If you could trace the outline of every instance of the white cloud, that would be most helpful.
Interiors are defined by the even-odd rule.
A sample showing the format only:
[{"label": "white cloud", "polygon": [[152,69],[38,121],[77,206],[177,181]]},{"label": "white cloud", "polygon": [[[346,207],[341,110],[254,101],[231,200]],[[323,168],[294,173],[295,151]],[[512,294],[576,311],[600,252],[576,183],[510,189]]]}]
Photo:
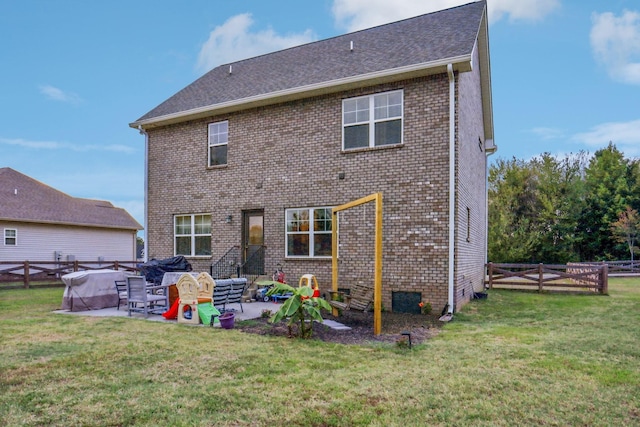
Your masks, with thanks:
[{"label": "white cloud", "polygon": [[16,139],[0,138],[0,144],[19,146],[23,148],[59,150],[68,150],[76,152],[101,151],[125,153],[132,153],[136,151],[133,147],[118,144],[106,145],[83,145],[64,142],[52,141],[33,141],[21,139]]},{"label": "white cloud", "polygon": [[[333,9],[334,18],[337,24],[348,31],[354,31],[407,18],[469,3],[469,0],[396,0],[392,2],[387,0],[334,0]],[[494,22],[506,16],[510,21],[525,20],[540,20],[560,6],[560,0],[488,0],[488,12],[490,22]]]},{"label": "white cloud", "polygon": [[560,0],[488,0],[488,9],[490,22],[494,22],[500,19],[504,16],[508,16],[509,21],[513,22],[520,20],[535,21],[540,20],[553,12],[560,7]]},{"label": "white cloud", "polygon": [[640,84],[640,13],[632,11],[625,11],[619,18],[609,11],[601,14],[593,13],[592,18],[592,27],[590,36],[592,49],[597,60],[604,65],[611,78],[624,83],[635,84]]},{"label": "white cloud", "polygon": [[300,34],[292,34],[284,36],[278,35],[271,29],[251,33],[250,28],[254,23],[250,14],[241,14],[229,18],[225,23],[211,31],[208,39],[202,46],[198,57],[197,68],[200,72],[205,72],[219,65],[303,44],[314,41],[315,37],[310,29]]},{"label": "white cloud", "polygon": [[549,140],[561,138],[564,136],[564,131],[560,129],[544,127],[531,128],[531,132],[539,137],[544,140]]},{"label": "white cloud", "polygon": [[606,147],[609,142],[614,143],[619,150],[624,151],[626,155],[635,156],[640,155],[640,119],[627,122],[611,122],[598,125],[586,132],[574,135],[572,139],[598,149]]},{"label": "white cloud", "polygon": [[41,93],[51,100],[59,101],[67,103],[75,104],[79,104],[82,100],[77,94],[70,92],[66,92],[56,87],[49,85],[41,85],[39,88]]}]

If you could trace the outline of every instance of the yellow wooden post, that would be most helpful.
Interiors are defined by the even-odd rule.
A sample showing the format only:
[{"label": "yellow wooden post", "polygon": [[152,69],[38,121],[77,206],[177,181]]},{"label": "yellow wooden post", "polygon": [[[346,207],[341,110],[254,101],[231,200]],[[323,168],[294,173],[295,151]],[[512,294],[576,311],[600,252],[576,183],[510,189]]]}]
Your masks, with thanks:
[{"label": "yellow wooden post", "polygon": [[[337,227],[338,212],[334,209],[332,212],[332,290],[337,293],[338,289],[338,258],[337,260],[338,250]],[[338,309],[333,306],[332,313],[334,316],[338,316]],[[329,297],[333,297],[334,294]]]},{"label": "yellow wooden post", "polygon": [[375,257],[374,290],[374,334],[378,336],[381,332],[382,285],[382,202],[382,193],[376,193],[375,243]]},{"label": "yellow wooden post", "polygon": [[[337,213],[375,200],[376,211],[375,228],[375,251],[374,255],[375,259],[374,274],[374,334],[377,335],[381,334],[382,283],[382,193],[377,193],[355,200],[339,206],[332,209],[332,291],[338,292],[338,262],[337,258],[338,250],[337,227]],[[338,309],[332,308],[333,315],[338,315]]]}]

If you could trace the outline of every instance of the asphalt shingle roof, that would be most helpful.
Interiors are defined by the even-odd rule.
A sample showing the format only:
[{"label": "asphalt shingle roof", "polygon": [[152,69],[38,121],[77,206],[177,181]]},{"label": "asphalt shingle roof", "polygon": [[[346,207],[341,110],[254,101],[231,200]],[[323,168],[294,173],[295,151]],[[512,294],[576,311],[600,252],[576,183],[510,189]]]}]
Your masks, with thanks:
[{"label": "asphalt shingle roof", "polygon": [[74,198],[10,168],[0,168],[0,220],[7,221],[59,224],[138,230],[143,228],[131,215],[121,208],[114,207],[110,202],[106,201],[78,198]]},{"label": "asphalt shingle roof", "polygon": [[[469,57],[473,51],[486,7],[486,0],[476,2],[351,33],[216,67],[137,120],[132,126],[140,122],[152,122],[158,118],[236,101],[329,82],[414,66],[431,64],[461,57]],[[353,51],[349,50],[353,41]]]}]

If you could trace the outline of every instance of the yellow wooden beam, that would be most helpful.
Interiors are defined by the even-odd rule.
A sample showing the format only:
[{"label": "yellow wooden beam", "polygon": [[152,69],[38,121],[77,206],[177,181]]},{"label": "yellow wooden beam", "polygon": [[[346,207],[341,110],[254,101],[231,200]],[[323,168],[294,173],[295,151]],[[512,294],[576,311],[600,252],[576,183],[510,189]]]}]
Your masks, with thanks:
[{"label": "yellow wooden beam", "polygon": [[[375,201],[375,250],[374,255],[375,259],[374,274],[374,334],[378,336],[381,332],[382,286],[382,222],[383,202],[382,193],[375,193],[370,195],[347,203],[339,206],[332,209],[332,291],[338,292],[338,261],[337,257],[338,251],[337,224],[338,212],[343,211],[370,202]],[[333,307],[333,315],[338,316],[338,310]]]},{"label": "yellow wooden beam", "polygon": [[382,193],[376,193],[375,201],[376,205],[375,230],[375,256],[374,279],[374,334],[378,336],[381,332],[381,319],[382,297],[382,229]]}]

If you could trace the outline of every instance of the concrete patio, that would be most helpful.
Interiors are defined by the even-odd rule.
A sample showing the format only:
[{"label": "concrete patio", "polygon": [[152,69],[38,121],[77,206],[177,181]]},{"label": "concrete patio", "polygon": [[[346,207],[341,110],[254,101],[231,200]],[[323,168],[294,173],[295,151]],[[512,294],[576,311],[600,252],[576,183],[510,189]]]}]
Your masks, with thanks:
[{"label": "concrete patio", "polygon": [[[263,310],[270,310],[273,314],[278,310],[281,305],[274,302],[248,302],[242,304],[242,310],[239,303],[227,305],[227,311],[234,311],[236,320],[244,320],[257,318],[261,317]],[[53,313],[83,316],[104,317],[128,317],[128,313],[126,305],[121,305],[119,309],[116,307],[111,307],[95,310],[77,311],[73,312],[68,310],[57,310]],[[176,319],[168,320],[161,315],[151,314],[145,319],[152,321],[171,322],[175,323]],[[144,319],[144,315],[140,313],[132,313],[131,318]],[[215,326],[220,326],[217,322]]]}]

